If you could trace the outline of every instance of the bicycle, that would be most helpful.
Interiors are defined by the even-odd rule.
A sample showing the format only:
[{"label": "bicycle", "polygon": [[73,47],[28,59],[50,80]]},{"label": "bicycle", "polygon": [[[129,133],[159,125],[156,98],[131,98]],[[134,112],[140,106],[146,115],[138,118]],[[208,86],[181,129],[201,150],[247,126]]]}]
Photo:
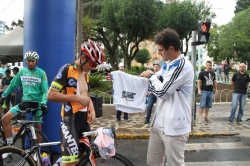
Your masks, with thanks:
[{"label": "bicycle", "polygon": [[[98,147],[93,142],[95,141],[90,141],[89,137],[94,135],[94,140],[97,136],[97,130],[88,132],[81,133],[83,134],[82,138],[79,139],[79,151],[78,160],[77,166],[103,166],[101,165],[110,166],[133,166],[133,164],[126,158],[120,154],[116,153],[115,155],[108,159],[105,159],[101,157]],[[59,145],[62,143],[60,142],[50,142],[46,143],[37,143],[32,147],[29,149],[25,151],[19,148],[11,146],[8,146],[0,148],[0,156],[2,156],[7,153],[8,154],[5,158],[1,157],[0,158],[0,166],[18,166],[22,165],[29,166],[33,166],[37,165],[38,161],[42,164],[42,159],[41,155],[40,148],[44,146],[52,146]],[[107,129],[113,134],[115,139],[115,132],[114,127],[109,128],[111,129]],[[82,155],[86,152],[87,155]]]},{"label": "bicycle", "polygon": [[[16,117],[18,119],[13,122],[12,121],[12,126],[17,125],[15,124],[20,124],[21,126],[18,131],[13,137],[13,142],[14,146],[20,136],[21,138],[21,148],[23,149],[27,149],[34,145],[35,144],[34,140],[35,141],[32,136],[32,132],[31,128],[35,126],[33,125],[36,123],[41,123],[40,121],[36,121],[22,120],[26,118],[26,113],[31,113],[35,111],[40,110],[40,108],[28,108],[25,110],[19,110],[19,111]],[[2,120],[0,120],[0,135],[1,133],[0,147],[2,147],[7,145],[3,127]],[[34,127],[34,132],[42,138],[42,142],[49,142],[48,138],[47,138],[43,132],[35,128]],[[51,147],[46,147],[41,150],[51,155],[52,156],[51,161],[53,161],[53,152]],[[1,113],[0,115],[0,119],[2,119]],[[37,102],[35,103],[34,101],[35,105]],[[41,117],[43,115],[42,113]]]}]

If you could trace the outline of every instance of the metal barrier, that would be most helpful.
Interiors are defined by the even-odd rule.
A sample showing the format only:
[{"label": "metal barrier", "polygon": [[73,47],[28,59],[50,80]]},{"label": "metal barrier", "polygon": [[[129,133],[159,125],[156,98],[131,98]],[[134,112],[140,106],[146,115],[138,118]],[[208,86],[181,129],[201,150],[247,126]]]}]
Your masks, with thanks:
[{"label": "metal barrier", "polygon": [[[214,96],[214,103],[220,103],[231,102],[232,100],[232,98],[233,90],[227,89],[223,89],[225,90],[220,90],[219,89],[218,94],[215,98]],[[98,91],[99,90],[91,92],[90,91],[90,96],[96,96],[94,95],[101,96],[103,97],[103,104],[113,104],[113,96],[111,92],[106,92]]]}]

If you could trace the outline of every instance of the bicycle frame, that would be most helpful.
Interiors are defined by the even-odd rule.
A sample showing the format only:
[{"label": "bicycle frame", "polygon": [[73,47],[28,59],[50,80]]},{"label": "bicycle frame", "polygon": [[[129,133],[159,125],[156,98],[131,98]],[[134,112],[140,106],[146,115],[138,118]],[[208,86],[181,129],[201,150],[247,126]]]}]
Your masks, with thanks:
[{"label": "bicycle frame", "polygon": [[[34,123],[41,123],[38,121],[30,121],[22,120],[18,120],[17,123],[22,124],[19,130],[15,136],[14,136],[13,140],[13,144],[15,144],[18,138],[22,135],[23,131],[25,131],[25,129],[30,129],[31,131],[32,132],[32,129],[30,128],[34,127]],[[2,128],[3,126],[1,121],[1,125],[0,130],[2,131],[0,131],[2,136],[2,140],[5,141],[6,139],[3,128]],[[32,136],[35,135],[37,134],[33,134],[36,132],[34,130],[34,133],[32,133]],[[30,123],[32,124],[29,124]]]}]

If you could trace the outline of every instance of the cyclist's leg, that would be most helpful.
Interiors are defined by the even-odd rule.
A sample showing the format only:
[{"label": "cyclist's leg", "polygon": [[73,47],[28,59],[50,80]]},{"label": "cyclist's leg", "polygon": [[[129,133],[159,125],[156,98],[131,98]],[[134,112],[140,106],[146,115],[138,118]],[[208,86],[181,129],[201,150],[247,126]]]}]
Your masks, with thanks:
[{"label": "cyclist's leg", "polygon": [[[39,109],[33,117],[34,122],[35,121],[38,121],[42,122],[43,117],[40,117],[40,116],[42,113],[41,109],[40,111]],[[41,123],[36,123],[35,125],[35,129],[36,128],[41,131],[42,131],[42,127]],[[41,135],[37,135],[37,142],[40,143],[42,142],[42,138]]]},{"label": "cyclist's leg", "polygon": [[[78,158],[78,152],[79,154],[78,145],[79,140],[78,133],[76,133],[75,124],[75,114],[70,114],[65,117],[64,116],[60,124],[61,136],[61,146],[62,162],[62,166],[75,166]],[[79,123],[78,125],[80,125]]]},{"label": "cyclist's leg", "polygon": [[5,135],[7,142],[7,144],[13,144],[12,131],[11,120],[17,113],[17,112],[19,109],[18,105],[14,107],[12,107],[12,109],[7,112],[2,118],[2,122],[4,130]]}]

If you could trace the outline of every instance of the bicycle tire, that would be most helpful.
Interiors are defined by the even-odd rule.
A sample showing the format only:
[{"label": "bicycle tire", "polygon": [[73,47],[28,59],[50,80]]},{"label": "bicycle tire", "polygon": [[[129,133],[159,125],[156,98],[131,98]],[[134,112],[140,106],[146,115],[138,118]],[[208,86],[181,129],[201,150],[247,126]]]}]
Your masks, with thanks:
[{"label": "bicycle tire", "polygon": [[[31,133],[31,131],[27,131],[27,130],[23,133],[22,138],[22,149],[29,149],[30,147],[30,145],[33,145],[33,141]],[[41,153],[46,152],[48,155],[52,164],[53,161],[53,154],[52,147],[50,146],[44,146],[46,147],[41,147]],[[42,137],[42,143],[46,143],[49,142],[49,141],[45,134],[41,131],[35,128],[35,132]],[[27,135],[29,141],[29,145],[28,145],[29,147],[26,147],[25,143],[25,139]]]},{"label": "bicycle tire", "polygon": [[[128,159],[120,154],[116,153],[114,156],[108,159],[107,159],[103,162],[101,158],[102,157],[95,158],[97,162],[97,165],[99,166],[103,166],[101,165],[106,166],[134,166]],[[89,164],[89,160],[88,156],[85,156],[84,158],[80,160],[77,164],[77,166],[91,166],[90,162]],[[100,159],[100,161],[97,160]]]},{"label": "bicycle tire", "polygon": [[21,165],[30,166],[35,166],[36,164],[36,163],[30,155],[25,156],[27,155],[26,154],[24,150],[17,147],[11,146],[5,146],[0,148],[0,166],[17,166]]},{"label": "bicycle tire", "polygon": [[3,126],[1,121],[0,123],[0,128],[1,142],[2,144],[0,146],[4,146],[2,145],[5,141],[5,134],[4,136],[5,133],[3,131]]}]

